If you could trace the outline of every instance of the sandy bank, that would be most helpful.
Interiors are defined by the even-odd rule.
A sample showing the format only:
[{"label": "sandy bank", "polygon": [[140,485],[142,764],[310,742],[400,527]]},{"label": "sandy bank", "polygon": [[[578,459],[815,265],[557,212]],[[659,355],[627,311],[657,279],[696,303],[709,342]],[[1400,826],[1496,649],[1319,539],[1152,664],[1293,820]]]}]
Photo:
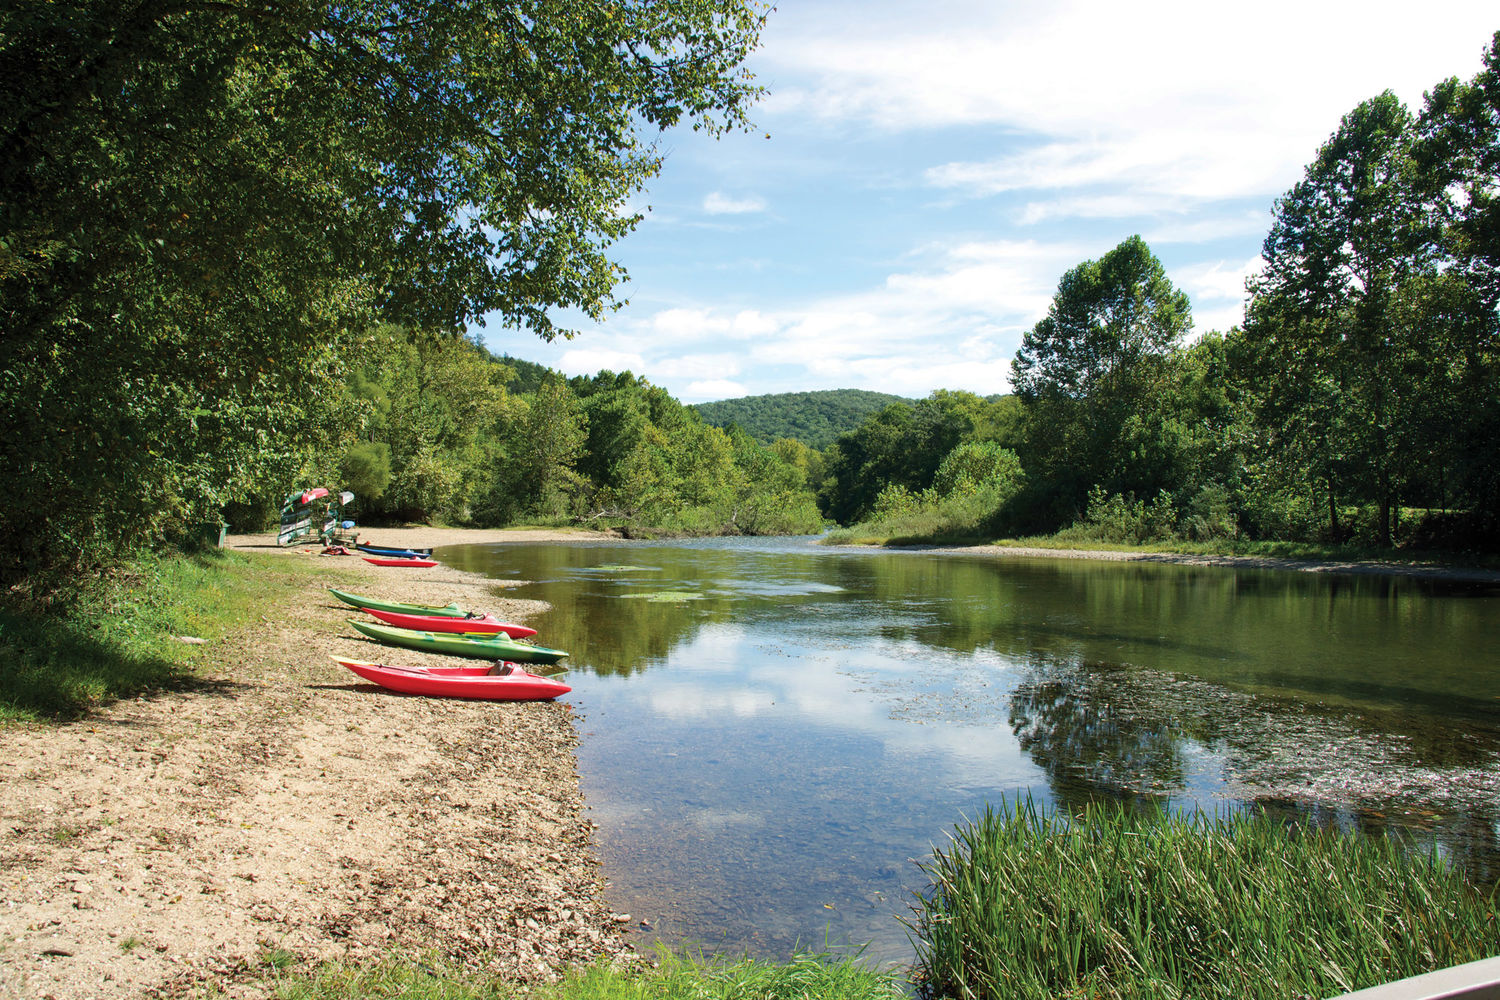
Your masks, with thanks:
[{"label": "sandy bank", "polygon": [[1265,569],[1332,574],[1385,575],[1472,582],[1500,582],[1500,570],[1447,566],[1417,562],[1306,560],[1273,557],[1042,548],[1036,547],[995,545],[979,545],[963,547],[915,547],[893,550],[998,558],[1035,558],[1076,559],[1117,562],[1121,561],[1248,569]]},{"label": "sandy bank", "polygon": [[[61,1000],[191,994],[212,980],[232,996],[257,995],[254,972],[270,955],[365,960],[389,953],[434,954],[523,979],[547,979],[569,964],[624,951],[618,921],[605,902],[589,824],[582,814],[571,709],[559,703],[483,703],[395,696],[363,683],[330,661],[329,655],[420,662],[426,654],[389,651],[355,635],[344,621],[355,613],[326,594],[328,584],[385,597],[440,603],[452,600],[523,622],[542,606],[504,597],[501,584],[442,567],[419,571],[379,569],[355,557],[318,557],[298,548],[277,550],[269,536],[233,538],[233,547],[317,560],[333,574],[285,595],[246,632],[194,648],[203,682],[187,689],[112,705],[80,723],[7,730],[0,762],[0,997]],[[414,546],[581,537],[567,532],[498,533],[415,528],[370,535]]]}]

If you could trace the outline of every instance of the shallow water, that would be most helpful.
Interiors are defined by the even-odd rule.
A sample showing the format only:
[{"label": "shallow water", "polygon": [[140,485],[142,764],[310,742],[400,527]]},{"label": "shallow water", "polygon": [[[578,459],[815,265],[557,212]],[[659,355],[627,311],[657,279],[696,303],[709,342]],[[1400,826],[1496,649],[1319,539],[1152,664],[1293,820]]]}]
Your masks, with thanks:
[{"label": "shallow water", "polygon": [[740,539],[665,543],[472,546],[442,550],[447,564],[531,583],[506,593],[550,602],[538,641],[569,650],[570,700],[581,713],[580,771],[615,907],[630,913],[637,938],[777,957],[826,943],[861,946],[877,961],[907,962],[913,953],[901,921],[922,881],[914,863],[984,805],[1024,795],[1067,809],[1103,797],[1223,810],[1257,803],[1287,814],[1378,834],[1395,828],[1465,864],[1479,881],[1495,881],[1500,863],[1500,588],[1400,579],[1045,559],[1003,559],[821,549],[803,539]]}]

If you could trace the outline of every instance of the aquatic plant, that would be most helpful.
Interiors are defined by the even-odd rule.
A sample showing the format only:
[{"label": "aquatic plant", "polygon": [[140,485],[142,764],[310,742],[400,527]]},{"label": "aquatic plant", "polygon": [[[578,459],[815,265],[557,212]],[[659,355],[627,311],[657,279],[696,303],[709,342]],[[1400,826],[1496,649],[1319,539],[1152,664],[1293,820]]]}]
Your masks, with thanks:
[{"label": "aquatic plant", "polygon": [[918,896],[908,924],[918,956],[913,979],[929,997],[1137,997],[1252,998],[1325,997],[1490,956],[1500,938],[1496,899],[1478,891],[1438,855],[1420,855],[1393,839],[1287,826],[1264,815],[1172,815],[1159,808],[1143,812],[1118,805],[1097,807],[1076,818],[1046,813],[1029,799],[991,809],[956,830],[949,845],[920,866],[931,882]]}]

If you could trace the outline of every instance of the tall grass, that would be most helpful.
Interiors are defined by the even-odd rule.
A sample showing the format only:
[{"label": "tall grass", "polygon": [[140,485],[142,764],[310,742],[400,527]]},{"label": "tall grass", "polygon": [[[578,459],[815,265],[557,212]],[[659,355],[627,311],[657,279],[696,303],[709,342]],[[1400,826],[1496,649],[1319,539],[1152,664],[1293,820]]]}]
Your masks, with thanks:
[{"label": "tall grass", "polygon": [[921,866],[930,880],[909,921],[918,955],[914,977],[926,995],[939,997],[1262,998],[1325,997],[1489,956],[1500,949],[1500,924],[1494,897],[1482,895],[1436,856],[1416,857],[1392,840],[1287,828],[1264,816],[1171,817],[1161,811],[1140,814],[1118,806],[1096,808],[1076,820],[1045,814],[1029,800],[986,813],[957,830],[949,847]]}]

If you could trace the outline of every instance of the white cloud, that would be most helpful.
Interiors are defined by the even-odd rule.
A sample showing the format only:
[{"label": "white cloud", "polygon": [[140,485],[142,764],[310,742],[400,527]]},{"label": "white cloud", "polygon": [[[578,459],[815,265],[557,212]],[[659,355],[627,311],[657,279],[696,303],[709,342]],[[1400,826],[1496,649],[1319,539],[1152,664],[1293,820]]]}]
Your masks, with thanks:
[{"label": "white cloud", "polygon": [[703,209],[710,214],[745,214],[763,212],[767,206],[765,199],[754,195],[735,198],[716,191],[706,196],[703,201]]},{"label": "white cloud", "polygon": [[647,362],[643,354],[636,351],[621,351],[589,347],[577,347],[566,350],[556,361],[555,366],[567,375],[590,375],[603,370],[619,372],[628,371],[638,374],[644,373],[647,368]]},{"label": "white cloud", "polygon": [[661,337],[674,341],[700,339],[706,335],[726,333],[729,327],[728,320],[712,315],[707,309],[671,308],[654,313],[650,321],[653,333]]},{"label": "white cloud", "polygon": [[1259,257],[1243,262],[1211,261],[1174,269],[1171,277],[1174,284],[1198,301],[1228,300],[1241,303],[1245,298],[1245,282],[1247,275],[1259,270],[1261,262]]},{"label": "white cloud", "polygon": [[856,120],[898,130],[994,123],[1046,134],[1118,136],[1148,130],[1167,117],[1224,127],[1237,127],[1311,123],[1326,131],[1328,104],[1336,115],[1389,86],[1409,101],[1419,100],[1423,89],[1456,72],[1478,72],[1480,52],[1495,29],[1494,4],[1470,0],[1448,0],[1439,15],[1420,17],[1402,0],[1265,0],[1249,15],[1244,8],[1185,0],[1142,0],[1131,5],[1088,0],[1038,5],[1020,0],[939,0],[921,6],[823,3],[804,10],[781,9],[771,17],[762,75],[774,83],[768,110]]},{"label": "white cloud", "polygon": [[1019,214],[1016,220],[1019,225],[1029,226],[1051,220],[1073,218],[1105,219],[1132,218],[1164,213],[1186,211],[1181,199],[1164,195],[1148,196],[1139,193],[1060,198],[1046,201],[1029,202]]},{"label": "white cloud", "polygon": [[691,381],[684,391],[681,398],[684,403],[705,402],[736,398],[751,394],[742,384],[726,379]]},{"label": "white cloud", "polygon": [[1006,191],[1105,187],[1108,193],[1164,195],[1186,201],[1277,194],[1289,187],[1343,114],[1387,87],[1415,106],[1425,89],[1452,74],[1473,75],[1495,25],[1494,3],[1460,0],[1444,4],[1441,16],[1415,17],[1409,5],[1392,0],[1320,2],[1267,0],[1249,14],[1241,7],[1186,0],[1146,0],[1131,4],[1078,0],[1042,6],[1017,1],[967,0],[916,6],[876,6],[852,18],[849,7],[836,4],[791,16],[777,12],[788,24],[768,48],[769,76],[792,81],[767,105],[768,111],[894,131],[965,127],[988,137],[992,155],[940,164],[925,172],[928,184],[983,197]]},{"label": "white cloud", "polygon": [[1261,237],[1269,228],[1271,219],[1268,207],[1262,209],[1189,218],[1154,223],[1143,232],[1143,237],[1150,245],[1189,244],[1201,243],[1230,238],[1250,236]]},{"label": "white cloud", "polygon": [[1215,330],[1222,332],[1242,324],[1247,296],[1245,285],[1247,278],[1258,272],[1264,263],[1257,257],[1247,261],[1209,261],[1173,269],[1169,276],[1175,286],[1188,293],[1193,301],[1194,328],[1199,333]]},{"label": "white cloud", "polygon": [[722,378],[739,374],[741,370],[741,356],[721,353],[704,353],[665,358],[654,364],[651,377],[680,378]]}]

